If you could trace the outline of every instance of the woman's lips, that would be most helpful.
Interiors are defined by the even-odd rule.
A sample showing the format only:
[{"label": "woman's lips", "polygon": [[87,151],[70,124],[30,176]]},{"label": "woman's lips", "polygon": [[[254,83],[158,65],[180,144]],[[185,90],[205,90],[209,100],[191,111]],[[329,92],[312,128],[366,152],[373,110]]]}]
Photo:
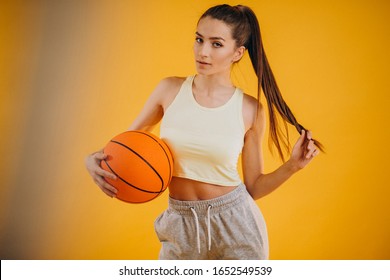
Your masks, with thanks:
[{"label": "woman's lips", "polygon": [[211,65],[211,64],[206,62],[197,60],[197,64],[198,63],[202,65]]}]

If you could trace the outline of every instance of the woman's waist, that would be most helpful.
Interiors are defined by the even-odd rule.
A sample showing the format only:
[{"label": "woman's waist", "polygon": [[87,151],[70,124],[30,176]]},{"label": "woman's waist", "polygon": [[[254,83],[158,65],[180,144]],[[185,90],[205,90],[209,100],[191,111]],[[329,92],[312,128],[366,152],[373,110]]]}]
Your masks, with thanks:
[{"label": "woman's waist", "polygon": [[190,179],[178,177],[173,177],[169,186],[169,194],[171,198],[178,200],[186,201],[190,201],[207,200],[216,198],[227,194],[237,188],[238,185],[234,186],[224,186],[202,182]]},{"label": "woman's waist", "polygon": [[225,194],[218,196],[214,198],[199,200],[180,200],[169,197],[169,201],[168,212],[173,213],[178,213],[181,215],[194,215],[194,211],[197,216],[209,216],[210,212],[214,214],[220,213],[238,205],[248,200],[249,195],[244,184],[241,184],[229,192]]}]

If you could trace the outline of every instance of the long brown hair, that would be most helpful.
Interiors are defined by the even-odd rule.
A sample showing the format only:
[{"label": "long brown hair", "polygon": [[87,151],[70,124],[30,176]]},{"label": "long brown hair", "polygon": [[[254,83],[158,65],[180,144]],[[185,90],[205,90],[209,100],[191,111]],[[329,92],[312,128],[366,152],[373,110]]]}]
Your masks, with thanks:
[{"label": "long brown hair", "polygon": [[[278,87],[264,50],[261,36],[259,23],[255,14],[251,8],[242,5],[232,6],[225,4],[209,8],[200,18],[210,17],[222,21],[231,27],[232,31],[232,36],[236,43],[237,47],[243,46],[247,49],[255,72],[258,78],[258,91],[257,96],[260,101],[261,88],[266,98],[269,114],[269,119],[270,125],[269,132],[271,138],[277,149],[280,158],[284,161],[284,155],[282,145],[287,152],[290,152],[291,147],[288,133],[287,122],[294,126],[300,134],[302,130],[307,131],[296,119],[289,107],[284,100]],[[281,116],[284,126],[284,130],[281,129],[278,123],[276,112]],[[324,152],[323,145],[316,140],[312,139],[317,147]]]}]

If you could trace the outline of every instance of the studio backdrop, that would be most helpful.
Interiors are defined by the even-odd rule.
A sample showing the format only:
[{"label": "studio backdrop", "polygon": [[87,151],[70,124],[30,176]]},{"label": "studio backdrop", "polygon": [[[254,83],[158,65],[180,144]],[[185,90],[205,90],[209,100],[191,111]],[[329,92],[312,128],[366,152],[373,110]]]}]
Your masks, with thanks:
[{"label": "studio backdrop", "polygon": [[[105,196],[89,177],[84,165],[85,156],[100,149],[115,135],[126,130],[137,115],[151,92],[161,79],[168,76],[187,76],[196,73],[192,48],[198,19],[206,9],[220,1],[143,0],[49,1],[17,1],[0,2],[0,123],[1,127],[0,150],[0,255],[1,259],[157,259],[160,246],[153,228],[154,219],[167,207],[168,192],[146,204],[128,204]],[[230,5],[244,4],[253,8],[259,18],[266,52],[283,96],[301,123],[312,131],[314,136],[324,144],[327,153],[320,155],[305,169],[293,177],[275,192],[257,201],[265,217],[269,233],[271,259],[390,259],[389,178],[389,97],[390,80],[388,76],[390,40],[390,1],[346,0],[248,1],[227,1]],[[256,96],[256,81],[248,55],[233,70],[234,83],[250,95]],[[266,172],[272,171],[282,163],[268,148],[267,134],[264,143]],[[291,128],[291,141],[295,142],[299,135]],[[153,132],[159,134],[158,125]]]}]

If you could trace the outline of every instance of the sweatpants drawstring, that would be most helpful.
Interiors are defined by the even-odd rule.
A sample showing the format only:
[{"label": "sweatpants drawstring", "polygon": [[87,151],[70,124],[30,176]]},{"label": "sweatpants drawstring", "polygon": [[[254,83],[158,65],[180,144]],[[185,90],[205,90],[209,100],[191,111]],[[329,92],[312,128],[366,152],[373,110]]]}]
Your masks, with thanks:
[{"label": "sweatpants drawstring", "polygon": [[199,221],[198,216],[194,208],[195,207],[192,207],[190,208],[194,216],[195,220],[196,229],[197,237],[197,242],[198,252],[200,255],[200,240],[199,225]]},{"label": "sweatpants drawstring", "polygon": [[[200,236],[199,223],[199,219],[195,209],[193,208],[195,207],[190,207],[195,219],[195,223],[197,239],[197,244],[198,252],[200,255]],[[207,212],[207,225],[208,243],[208,249],[210,252],[211,248],[211,228],[210,215],[210,211],[212,207],[212,205],[208,205]]]},{"label": "sweatpants drawstring", "polygon": [[212,205],[208,205],[207,214],[207,221],[208,237],[208,249],[210,252],[211,248],[211,233],[210,216],[210,211],[212,207]]}]

